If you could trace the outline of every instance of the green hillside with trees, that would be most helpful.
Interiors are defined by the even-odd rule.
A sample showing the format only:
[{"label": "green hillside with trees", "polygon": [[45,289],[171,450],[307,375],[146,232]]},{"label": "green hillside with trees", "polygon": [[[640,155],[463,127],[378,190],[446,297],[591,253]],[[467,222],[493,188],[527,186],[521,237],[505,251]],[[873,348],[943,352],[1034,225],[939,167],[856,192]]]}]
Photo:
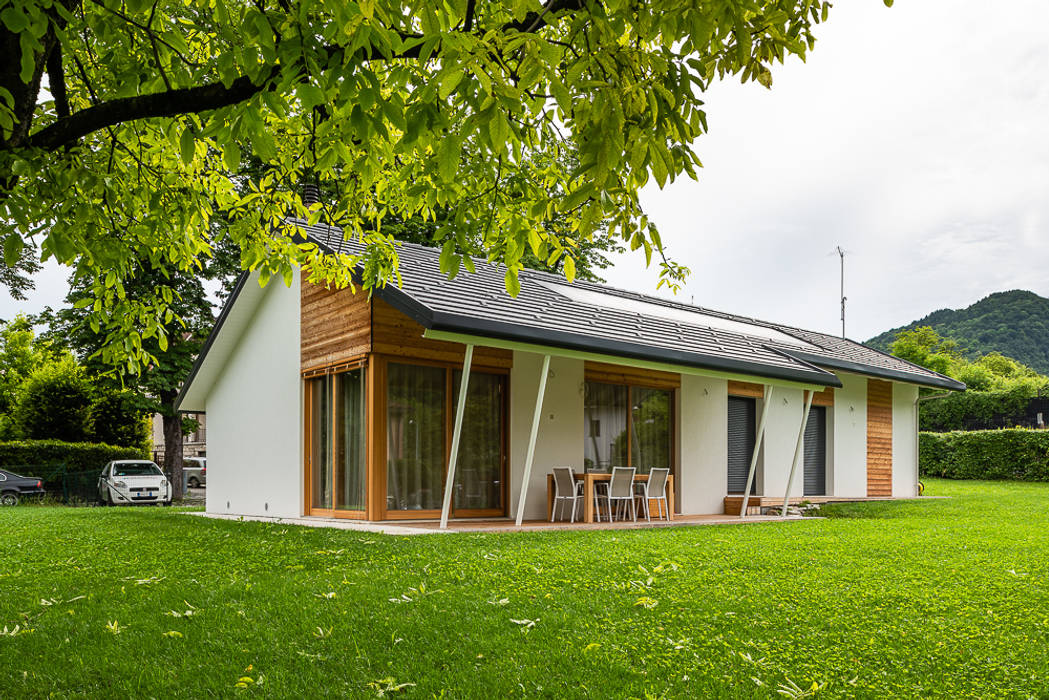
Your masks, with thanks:
[{"label": "green hillside with trees", "polygon": [[992,352],[998,352],[1034,369],[1043,374],[1049,374],[1049,299],[1024,290],[1013,290],[992,294],[964,309],[942,309],[904,326],[887,331],[867,341],[869,345],[888,352],[899,331],[931,326],[942,337],[955,341],[966,358],[974,359]]}]

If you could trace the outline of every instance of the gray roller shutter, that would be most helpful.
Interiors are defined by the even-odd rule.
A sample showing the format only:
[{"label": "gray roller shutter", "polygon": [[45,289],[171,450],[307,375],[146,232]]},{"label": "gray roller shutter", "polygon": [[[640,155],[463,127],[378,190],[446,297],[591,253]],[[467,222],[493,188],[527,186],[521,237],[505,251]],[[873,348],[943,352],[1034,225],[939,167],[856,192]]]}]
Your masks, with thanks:
[{"label": "gray roller shutter", "polygon": [[[756,433],[756,400],[751,398],[728,396],[728,493],[743,494],[746,488],[746,482],[755,445]],[[756,493],[756,478],[750,493]]]},{"label": "gray roller shutter", "polygon": [[806,427],[804,439],[804,496],[821,496],[826,495],[826,408],[814,406],[810,410],[809,418]]}]

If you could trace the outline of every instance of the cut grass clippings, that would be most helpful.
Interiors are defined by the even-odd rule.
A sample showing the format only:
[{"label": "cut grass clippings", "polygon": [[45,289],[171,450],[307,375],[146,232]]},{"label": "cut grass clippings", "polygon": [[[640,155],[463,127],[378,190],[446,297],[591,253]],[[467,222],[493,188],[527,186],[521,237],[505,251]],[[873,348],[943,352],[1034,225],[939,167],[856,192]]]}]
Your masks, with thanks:
[{"label": "cut grass clippings", "polygon": [[1049,484],[930,481],[926,493],[951,499],[835,505],[824,509],[827,519],[791,523],[631,530],[463,534],[402,537],[271,524],[200,519],[167,509],[87,509],[23,507],[0,509],[0,697],[476,697],[876,697],[1046,697],[1049,687]]}]

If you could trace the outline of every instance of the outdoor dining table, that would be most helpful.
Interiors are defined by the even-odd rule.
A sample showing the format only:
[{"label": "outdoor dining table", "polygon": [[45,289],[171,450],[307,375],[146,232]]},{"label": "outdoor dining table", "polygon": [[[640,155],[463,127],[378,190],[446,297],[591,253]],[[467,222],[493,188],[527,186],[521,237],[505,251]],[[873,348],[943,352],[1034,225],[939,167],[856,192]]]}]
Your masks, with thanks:
[{"label": "outdoor dining table", "polygon": [[[591,473],[574,473],[575,479],[584,483],[584,514],[582,522],[589,523],[595,522],[594,495],[594,483],[599,482],[606,482],[611,480],[611,473]],[[675,508],[674,477],[671,473],[667,481],[667,503],[668,519],[672,521]],[[551,519],[555,492],[554,477],[552,473],[547,475],[547,520]],[[650,513],[658,513],[658,507],[654,499],[649,499]],[[648,474],[639,474],[634,477],[635,482],[643,482],[648,480]],[[607,513],[603,511],[603,520],[607,518]],[[639,509],[639,518],[642,513]]]}]

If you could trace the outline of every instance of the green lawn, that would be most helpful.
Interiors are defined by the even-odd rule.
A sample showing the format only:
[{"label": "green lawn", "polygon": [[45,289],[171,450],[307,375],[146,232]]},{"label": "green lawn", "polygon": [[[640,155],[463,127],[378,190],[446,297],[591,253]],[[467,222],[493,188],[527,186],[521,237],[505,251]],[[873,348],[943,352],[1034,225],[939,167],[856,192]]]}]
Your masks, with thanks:
[{"label": "green lawn", "polygon": [[817,696],[1049,697],[1049,484],[932,481],[926,493],[951,499],[837,506],[831,518],[803,522],[605,532],[386,536],[331,530],[207,520],[164,509],[77,509],[21,507],[0,511],[0,654],[0,697],[169,697],[258,696],[262,697],[379,696],[387,686],[407,683],[396,697],[774,697],[819,685]]}]

